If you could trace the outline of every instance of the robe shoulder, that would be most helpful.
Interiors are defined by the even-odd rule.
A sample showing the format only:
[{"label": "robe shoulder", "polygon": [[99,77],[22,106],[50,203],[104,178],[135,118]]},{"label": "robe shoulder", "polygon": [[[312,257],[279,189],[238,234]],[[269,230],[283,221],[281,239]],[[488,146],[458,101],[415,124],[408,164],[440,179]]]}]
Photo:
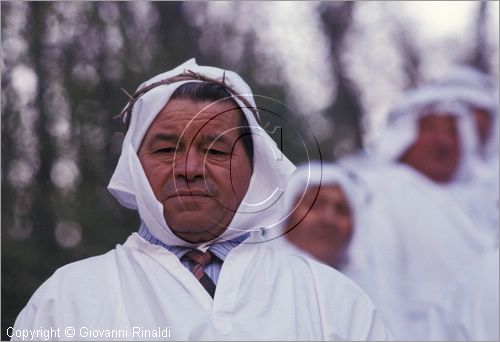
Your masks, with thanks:
[{"label": "robe shoulder", "polygon": [[[61,318],[68,326],[72,324],[70,317],[78,317],[78,312],[83,303],[88,314],[98,313],[102,308],[104,302],[109,306],[110,292],[114,290],[110,285],[110,278],[114,277],[117,272],[116,248],[105,254],[70,263],[57,269],[35,292],[17,318],[15,324],[14,329],[32,329],[42,326],[61,326]],[[54,315],[54,312],[61,312],[61,315]],[[118,244],[117,248],[122,247]]]},{"label": "robe shoulder", "polygon": [[[258,253],[269,260],[269,265],[272,261],[276,265],[270,265],[287,272],[289,272],[295,277],[302,277],[306,276],[309,282],[315,286],[319,286],[325,289],[328,294],[332,295],[334,291],[339,292],[348,292],[371,305],[371,300],[361,288],[353,281],[342,273],[331,267],[309,257],[305,255],[293,254],[281,250],[277,247],[273,246],[263,246],[264,253]],[[271,254],[267,258],[266,254]]]},{"label": "robe shoulder", "polygon": [[[284,283],[293,284],[293,296],[297,299],[301,296],[308,296],[309,300],[313,300],[318,305],[321,317],[326,321],[336,321],[335,330],[327,331],[331,325],[325,324],[326,330],[325,334],[329,339],[366,340],[374,338],[378,340],[392,340],[392,334],[387,328],[382,317],[367,294],[352,280],[333,268],[304,255],[290,254],[274,246],[263,246],[263,252],[258,253],[258,257],[264,259],[256,262],[262,265],[266,274],[275,274],[277,278],[290,278]],[[280,273],[288,273],[288,276],[280,276]],[[346,319],[339,319],[340,315]],[[269,260],[266,264],[265,260]]]}]

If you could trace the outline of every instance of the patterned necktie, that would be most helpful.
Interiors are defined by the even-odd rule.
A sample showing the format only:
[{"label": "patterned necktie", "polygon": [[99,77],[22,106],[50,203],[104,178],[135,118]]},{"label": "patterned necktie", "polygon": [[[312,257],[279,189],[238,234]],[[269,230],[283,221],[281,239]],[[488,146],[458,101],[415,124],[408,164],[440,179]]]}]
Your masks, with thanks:
[{"label": "patterned necktie", "polygon": [[212,261],[214,256],[212,252],[208,251],[208,250],[204,253],[198,250],[192,250],[187,253],[183,256],[193,262],[194,262],[195,266],[191,271],[195,277],[199,280],[203,287],[204,287],[213,299],[216,287],[214,283],[208,276],[204,271],[204,267],[208,265]]}]

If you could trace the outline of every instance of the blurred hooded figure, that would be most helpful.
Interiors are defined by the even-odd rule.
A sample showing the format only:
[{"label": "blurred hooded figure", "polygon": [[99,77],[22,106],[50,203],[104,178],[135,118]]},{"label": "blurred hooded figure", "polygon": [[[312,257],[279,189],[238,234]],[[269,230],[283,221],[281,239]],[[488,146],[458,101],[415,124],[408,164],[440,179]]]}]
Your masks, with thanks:
[{"label": "blurred hooded figure", "polygon": [[396,339],[412,340],[425,338],[425,325],[427,308],[436,302],[449,280],[461,273],[464,265],[481,253],[495,246],[497,240],[490,231],[479,224],[462,207],[453,196],[452,187],[469,182],[475,178],[474,169],[476,138],[466,106],[446,96],[436,87],[428,86],[407,92],[389,113],[387,127],[374,149],[371,157],[372,165],[363,169],[350,167],[351,171],[357,173],[367,184],[373,196],[372,210],[385,219],[379,224],[374,219],[369,226],[375,237],[372,241],[363,240],[369,258],[379,266],[372,271],[373,278],[377,280],[377,291],[370,293],[375,303],[385,303],[379,307]]},{"label": "blurred hooded figure", "polygon": [[359,224],[357,214],[365,206],[367,194],[363,190],[346,172],[337,165],[318,161],[313,161],[309,163],[300,165],[290,178],[284,193],[284,216],[281,225],[267,231],[265,235],[272,240],[273,245],[298,255],[306,255],[342,272],[353,267],[354,260],[350,246],[358,239],[357,228]]},{"label": "blurred hooded figure", "polygon": [[428,325],[428,340],[465,341],[499,341],[499,329],[500,320],[499,309],[499,252],[498,248],[482,255],[472,262],[457,279],[451,282],[449,287],[444,291],[440,301],[430,309]]},{"label": "blurred hooded figure", "polygon": [[354,201],[356,195],[352,187],[347,187],[349,180],[342,170],[331,164],[323,164],[317,160],[311,163],[299,166],[288,182],[284,195],[286,217],[279,229],[277,244],[299,254],[306,254],[313,258],[338,270],[344,269],[348,263],[348,250],[354,234],[355,220],[355,208]]},{"label": "blurred hooded figure", "polygon": [[[363,182],[347,170],[335,164],[318,161],[314,161],[300,165],[290,178],[284,193],[284,219],[281,225],[266,232],[275,247],[294,255],[312,258],[334,268],[354,281],[373,298],[381,299],[380,292],[387,287],[388,279],[375,277],[384,272],[373,272],[381,267],[386,268],[389,261],[380,258],[376,259],[369,258],[378,247],[376,243],[380,229],[372,229],[374,225],[384,228],[389,224],[384,216],[373,211],[370,193]],[[382,302],[374,303],[382,312],[390,298],[384,298]]]},{"label": "blurred hooded figure", "polygon": [[468,214],[473,217],[478,226],[491,232],[494,239],[498,239],[499,211],[499,147],[498,108],[499,100],[498,86],[491,77],[470,66],[460,65],[451,68],[439,78],[433,81],[433,85],[439,88],[439,92],[443,96],[462,104],[466,109],[471,118],[470,123],[474,127],[477,143],[473,155],[475,159],[472,165],[474,169],[473,178],[468,182],[463,182],[449,188],[454,197]]},{"label": "blurred hooded figure", "polygon": [[[129,123],[120,158],[108,188],[124,207],[138,210],[141,221],[139,232],[131,235],[126,242],[107,253],[62,267],[38,289],[16,320],[14,331],[25,329],[74,327],[78,339],[89,338],[80,334],[84,326],[101,332],[123,330],[129,333],[119,339],[243,340],[383,340],[387,338],[385,327],[367,295],[348,279],[328,267],[309,259],[294,257],[267,245],[261,231],[278,224],[283,210],[282,195],[286,181],[295,168],[287,158],[276,159],[279,150],[269,135],[259,126],[257,109],[250,88],[236,73],[212,67],[200,66],[193,59],[170,71],[159,75],[142,84],[123,112],[125,121]],[[157,335],[140,335],[141,331],[158,331]],[[169,326],[169,336],[158,335]],[[102,339],[102,334],[90,338]]]}]

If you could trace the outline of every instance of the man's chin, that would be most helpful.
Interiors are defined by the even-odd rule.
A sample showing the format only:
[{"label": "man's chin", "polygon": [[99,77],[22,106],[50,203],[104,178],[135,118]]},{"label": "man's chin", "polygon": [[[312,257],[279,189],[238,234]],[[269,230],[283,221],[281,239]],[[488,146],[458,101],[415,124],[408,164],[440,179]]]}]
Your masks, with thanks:
[{"label": "man's chin", "polygon": [[174,234],[188,241],[194,240],[198,237],[202,237],[206,241],[212,240],[222,234],[227,228],[213,218],[208,215],[204,215],[200,213],[195,213],[188,211],[185,211],[171,216],[165,215],[165,219],[168,225]]},{"label": "man's chin", "polygon": [[226,229],[222,227],[209,227],[191,226],[187,224],[183,224],[182,226],[178,226],[170,227],[173,233],[178,237],[185,241],[192,243],[198,243],[207,242],[212,240],[220,236]]},{"label": "man's chin", "polygon": [[435,181],[436,182],[441,183],[445,183],[450,182],[454,175],[452,172],[447,171],[443,171],[439,170],[439,171],[428,172],[428,177]]}]

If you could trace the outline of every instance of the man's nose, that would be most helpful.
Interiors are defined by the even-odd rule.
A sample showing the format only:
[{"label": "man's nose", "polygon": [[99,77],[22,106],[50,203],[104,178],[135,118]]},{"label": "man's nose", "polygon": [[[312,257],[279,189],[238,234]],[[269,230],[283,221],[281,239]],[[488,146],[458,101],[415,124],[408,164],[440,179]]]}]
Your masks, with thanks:
[{"label": "man's nose", "polygon": [[183,178],[187,181],[192,181],[199,180],[203,179],[204,159],[204,155],[194,150],[190,150],[183,155],[175,161],[174,170],[174,174],[176,178],[179,177]]},{"label": "man's nose", "polygon": [[435,133],[434,142],[435,145],[440,147],[441,148],[450,148],[455,144],[455,140],[456,138],[451,133],[444,131],[443,131]]},{"label": "man's nose", "polygon": [[333,208],[325,208],[323,211],[321,216],[324,223],[328,225],[335,225],[337,220],[337,213],[335,209]]}]

